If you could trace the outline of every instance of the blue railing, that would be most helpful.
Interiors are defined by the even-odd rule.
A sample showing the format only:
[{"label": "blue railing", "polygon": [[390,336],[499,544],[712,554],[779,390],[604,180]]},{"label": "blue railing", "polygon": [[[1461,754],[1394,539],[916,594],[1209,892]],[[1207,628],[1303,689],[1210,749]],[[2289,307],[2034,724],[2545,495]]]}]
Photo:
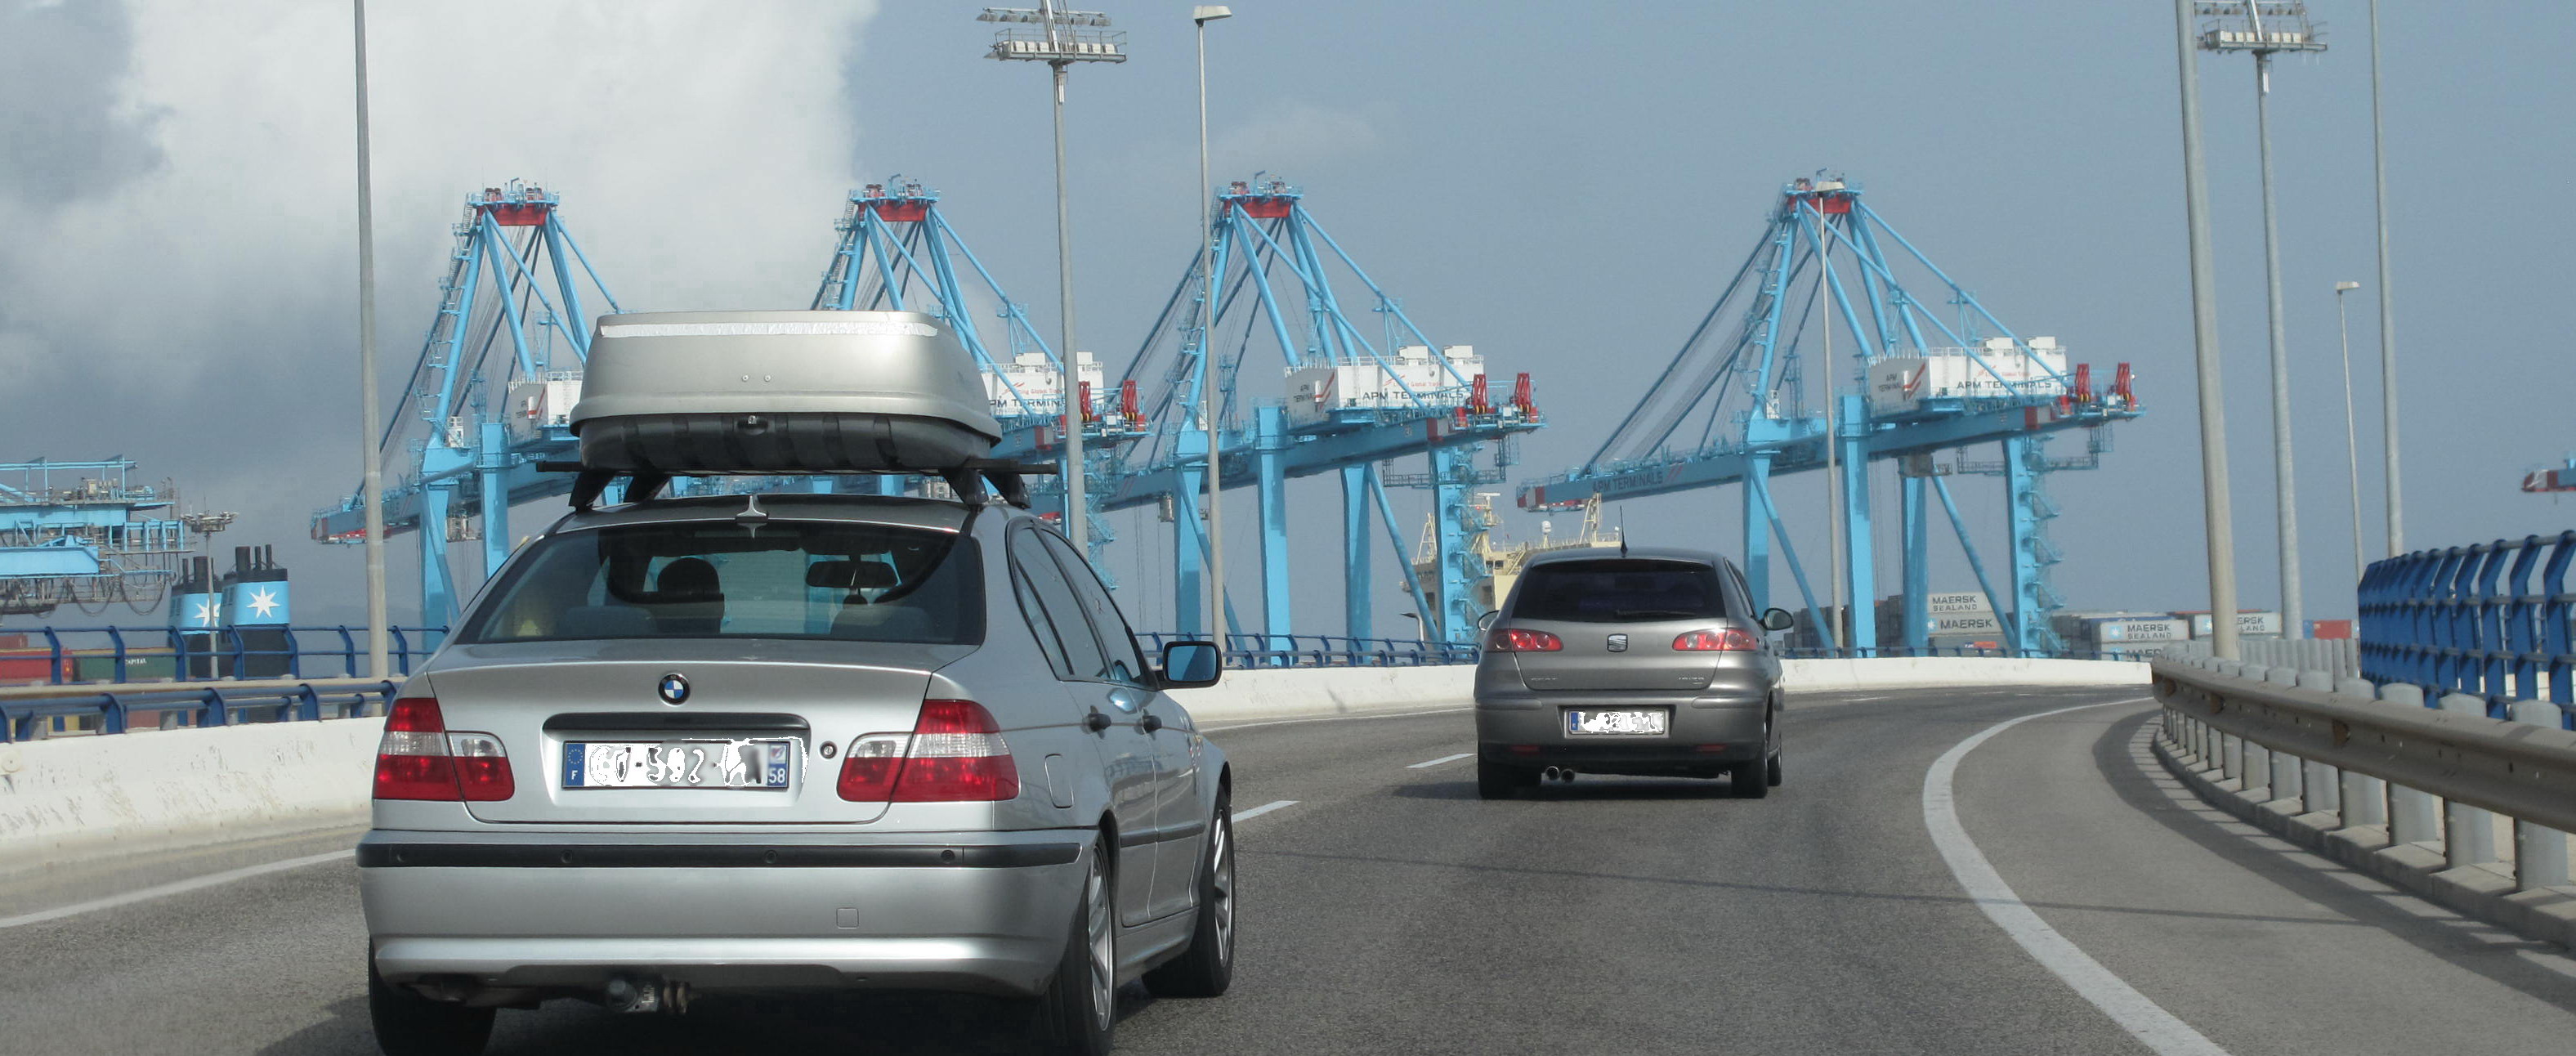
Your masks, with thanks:
[{"label": "blue railing", "polygon": [[[123,684],[159,681],[199,681],[238,677],[279,678],[366,677],[366,627],[324,626],[266,628],[44,627],[0,628],[0,639],[24,639],[23,647],[0,647],[0,684]],[[409,674],[415,663],[428,657],[444,627],[392,627],[389,657],[397,674]]]},{"label": "blue railing", "polygon": [[[1229,668],[1265,667],[1280,668],[1418,666],[1473,664],[1481,653],[1476,645],[1433,641],[1317,635],[1278,635],[1251,633],[1228,634],[1225,652]],[[1205,636],[1162,632],[1140,632],[1149,649],[1157,652],[1168,641],[1203,640]]]},{"label": "blue railing", "polygon": [[2372,563],[2359,584],[2359,629],[2362,676],[2376,682],[2423,686],[2428,706],[2444,694],[2465,694],[2485,699],[2491,718],[2509,718],[2507,707],[2515,700],[2545,700],[2559,706],[2563,725],[2576,726],[2576,644],[2571,643],[2571,625],[2576,623],[2576,596],[2568,592],[2567,573],[2576,553],[2576,532],[2416,552]]},{"label": "blue railing", "polygon": [[261,722],[306,721],[380,714],[397,684],[387,681],[353,686],[319,687],[310,685],[242,690],[215,687],[186,690],[140,688],[119,691],[67,692],[62,696],[23,700],[0,700],[0,744],[64,733],[123,734],[141,724],[144,728],[225,726]]}]

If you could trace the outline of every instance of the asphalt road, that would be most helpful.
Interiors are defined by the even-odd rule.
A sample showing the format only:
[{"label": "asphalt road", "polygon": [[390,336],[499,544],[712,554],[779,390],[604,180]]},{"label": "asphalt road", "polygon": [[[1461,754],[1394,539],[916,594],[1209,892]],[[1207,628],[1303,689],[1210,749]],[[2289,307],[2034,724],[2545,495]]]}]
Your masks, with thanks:
[{"label": "asphalt road", "polygon": [[[2576,960],[2464,920],[2253,832],[2192,800],[2143,751],[2154,713],[2135,690],[1990,690],[1800,697],[1787,716],[1786,785],[1764,801],[1729,799],[1722,782],[1589,777],[1508,803],[1476,800],[1467,751],[1473,734],[1465,711],[1219,729],[1238,769],[1237,812],[1293,800],[1241,823],[1241,966],[1231,995],[1201,1002],[1122,994],[1121,1051],[1137,1053],[2390,1053],[2473,1050],[2483,1055],[2576,1052]],[[0,932],[0,1053],[370,1053],[354,865],[338,860]],[[1010,1052],[991,1007],[967,998],[703,1005],[688,1018],[616,1017],[575,1001],[501,1015],[493,1053]],[[2003,722],[2041,712],[1953,758],[1952,794],[1930,814],[1955,816],[1959,838],[1942,847],[1927,816],[1926,772],[1957,745]],[[1953,865],[1965,845],[2028,909],[1972,898]],[[69,892],[0,889],[0,917]],[[337,836],[259,851],[277,859],[329,846]],[[88,877],[85,896],[146,880]],[[162,860],[148,883],[187,868]],[[2133,1035],[2141,1016],[2171,1025]]]}]

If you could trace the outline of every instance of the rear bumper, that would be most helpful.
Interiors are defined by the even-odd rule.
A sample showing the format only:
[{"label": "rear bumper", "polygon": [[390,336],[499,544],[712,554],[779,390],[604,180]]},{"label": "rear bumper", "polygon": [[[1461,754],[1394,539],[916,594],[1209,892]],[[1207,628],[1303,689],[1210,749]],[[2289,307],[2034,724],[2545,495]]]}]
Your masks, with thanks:
[{"label": "rear bumper", "polygon": [[[1678,773],[1766,757],[1771,747],[1766,738],[1767,696],[1716,696],[1705,697],[1647,693],[1511,694],[1479,693],[1475,712],[1480,754],[1486,759],[1528,765],[1570,765],[1609,772]],[[1658,709],[1670,712],[1666,736],[1569,735],[1564,712],[1574,709]]]},{"label": "rear bumper", "polygon": [[651,975],[707,991],[790,991],[878,987],[1034,995],[1058,964],[1087,863],[1088,831],[910,835],[899,843],[856,844],[780,836],[756,845],[733,839],[653,842],[582,835],[415,833],[378,830],[360,844],[361,895],[379,973],[391,983],[428,981],[502,990],[597,990],[616,975]]}]

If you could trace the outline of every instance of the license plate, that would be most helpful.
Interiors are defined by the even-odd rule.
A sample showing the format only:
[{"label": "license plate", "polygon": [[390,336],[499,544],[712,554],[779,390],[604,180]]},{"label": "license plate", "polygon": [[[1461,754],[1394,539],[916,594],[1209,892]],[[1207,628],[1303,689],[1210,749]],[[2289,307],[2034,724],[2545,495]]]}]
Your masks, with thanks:
[{"label": "license plate", "polygon": [[704,740],[645,742],[566,742],[563,746],[562,788],[668,788],[789,789],[796,741],[780,739]]},{"label": "license plate", "polygon": [[1661,710],[1570,710],[1565,711],[1567,734],[1572,735],[1635,735],[1662,736],[1668,733],[1669,714]]}]

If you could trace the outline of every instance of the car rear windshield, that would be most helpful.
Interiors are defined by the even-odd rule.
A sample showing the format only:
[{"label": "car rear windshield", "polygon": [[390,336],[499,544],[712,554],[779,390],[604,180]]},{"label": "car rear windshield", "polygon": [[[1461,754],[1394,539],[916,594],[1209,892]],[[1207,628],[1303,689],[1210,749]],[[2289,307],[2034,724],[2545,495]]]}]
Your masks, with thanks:
[{"label": "car rear windshield", "polygon": [[777,521],[752,525],[729,522],[672,522],[605,527],[546,537],[514,563],[460,628],[460,640],[468,643],[657,638],[784,638],[939,644],[980,644],[984,632],[983,587],[977,544],[952,533],[907,527],[807,521]]},{"label": "car rear windshield", "polygon": [[1606,559],[1546,563],[1530,569],[1518,586],[1512,616],[1517,619],[1584,622],[1722,618],[1729,616],[1716,568],[1699,562],[1638,559]]}]

